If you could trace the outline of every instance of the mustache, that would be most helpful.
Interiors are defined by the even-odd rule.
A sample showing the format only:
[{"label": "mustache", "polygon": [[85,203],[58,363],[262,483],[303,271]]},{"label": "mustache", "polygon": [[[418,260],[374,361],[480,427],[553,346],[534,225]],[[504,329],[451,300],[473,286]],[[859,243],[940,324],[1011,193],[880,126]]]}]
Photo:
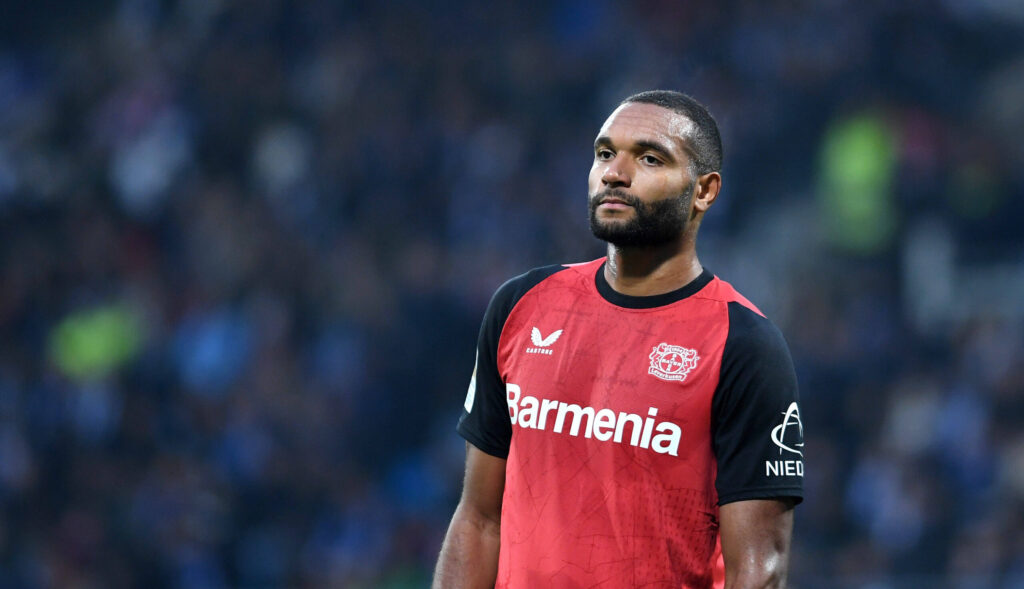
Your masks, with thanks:
[{"label": "mustache", "polygon": [[610,197],[621,200],[628,205],[639,209],[642,205],[641,200],[636,196],[625,191],[619,188],[609,188],[602,191],[598,192],[591,196],[591,203],[592,207],[596,207],[604,199]]}]

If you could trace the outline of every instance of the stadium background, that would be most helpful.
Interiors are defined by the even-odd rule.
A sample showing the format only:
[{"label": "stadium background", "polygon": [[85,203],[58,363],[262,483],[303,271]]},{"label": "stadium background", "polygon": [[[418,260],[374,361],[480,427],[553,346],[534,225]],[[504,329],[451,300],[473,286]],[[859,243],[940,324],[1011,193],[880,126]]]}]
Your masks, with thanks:
[{"label": "stadium background", "polygon": [[585,227],[585,185],[594,134],[617,100],[637,90],[664,87],[687,90],[709,105],[725,133],[725,191],[702,228],[702,260],[762,307],[787,334],[801,381],[808,450],[807,499],[798,511],[790,581],[795,588],[1024,587],[1024,102],[1024,7],[1013,1],[639,2],[564,0],[533,2],[126,0],[4,3],[0,46],[0,586],[16,588],[424,587],[460,488],[463,446],[453,429],[472,367],[475,331],[491,292],[505,279],[536,265],[592,259],[603,251]]}]

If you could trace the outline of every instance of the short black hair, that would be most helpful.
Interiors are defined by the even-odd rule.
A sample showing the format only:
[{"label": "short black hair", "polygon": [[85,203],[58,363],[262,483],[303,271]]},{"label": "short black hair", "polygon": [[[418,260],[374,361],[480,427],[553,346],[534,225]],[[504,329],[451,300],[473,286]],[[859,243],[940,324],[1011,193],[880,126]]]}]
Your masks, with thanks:
[{"label": "short black hair", "polygon": [[690,96],[680,92],[667,90],[652,90],[635,94],[625,99],[620,105],[632,103],[652,104],[671,110],[684,116],[694,123],[695,129],[686,138],[693,153],[694,173],[698,175],[721,171],[723,154],[721,138],[716,121],[705,106]]}]

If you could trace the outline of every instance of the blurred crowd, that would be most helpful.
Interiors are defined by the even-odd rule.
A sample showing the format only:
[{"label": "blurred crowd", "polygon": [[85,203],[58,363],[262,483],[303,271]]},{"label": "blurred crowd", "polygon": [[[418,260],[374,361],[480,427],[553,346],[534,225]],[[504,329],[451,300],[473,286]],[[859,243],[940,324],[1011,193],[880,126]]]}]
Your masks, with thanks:
[{"label": "blurred crowd", "polygon": [[587,230],[585,192],[594,134],[621,97],[646,88],[680,88],[706,103],[724,130],[725,191],[701,229],[701,260],[760,306],[788,335],[801,384],[807,439],[806,501],[797,511],[790,585],[800,588],[1024,588],[1024,147],[1024,9],[1012,2],[957,0],[898,2],[687,1],[415,2],[240,0],[44,1],[6,9],[0,42],[0,586],[15,588],[425,587],[460,489],[464,442],[453,431],[472,368],[475,334],[489,296],[501,282],[534,266],[594,259],[604,251]]}]

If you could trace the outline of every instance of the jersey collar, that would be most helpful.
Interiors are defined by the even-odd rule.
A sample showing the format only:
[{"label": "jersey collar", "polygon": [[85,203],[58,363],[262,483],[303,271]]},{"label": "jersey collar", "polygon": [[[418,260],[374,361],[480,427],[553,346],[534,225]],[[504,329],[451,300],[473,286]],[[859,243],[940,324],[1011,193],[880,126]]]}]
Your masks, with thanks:
[{"label": "jersey collar", "polygon": [[614,290],[607,281],[604,275],[605,262],[598,266],[595,278],[596,288],[601,297],[607,301],[617,306],[633,309],[650,309],[671,304],[686,298],[698,292],[714,278],[713,274],[704,268],[699,276],[681,288],[663,294],[648,296],[636,296],[623,294]]}]

